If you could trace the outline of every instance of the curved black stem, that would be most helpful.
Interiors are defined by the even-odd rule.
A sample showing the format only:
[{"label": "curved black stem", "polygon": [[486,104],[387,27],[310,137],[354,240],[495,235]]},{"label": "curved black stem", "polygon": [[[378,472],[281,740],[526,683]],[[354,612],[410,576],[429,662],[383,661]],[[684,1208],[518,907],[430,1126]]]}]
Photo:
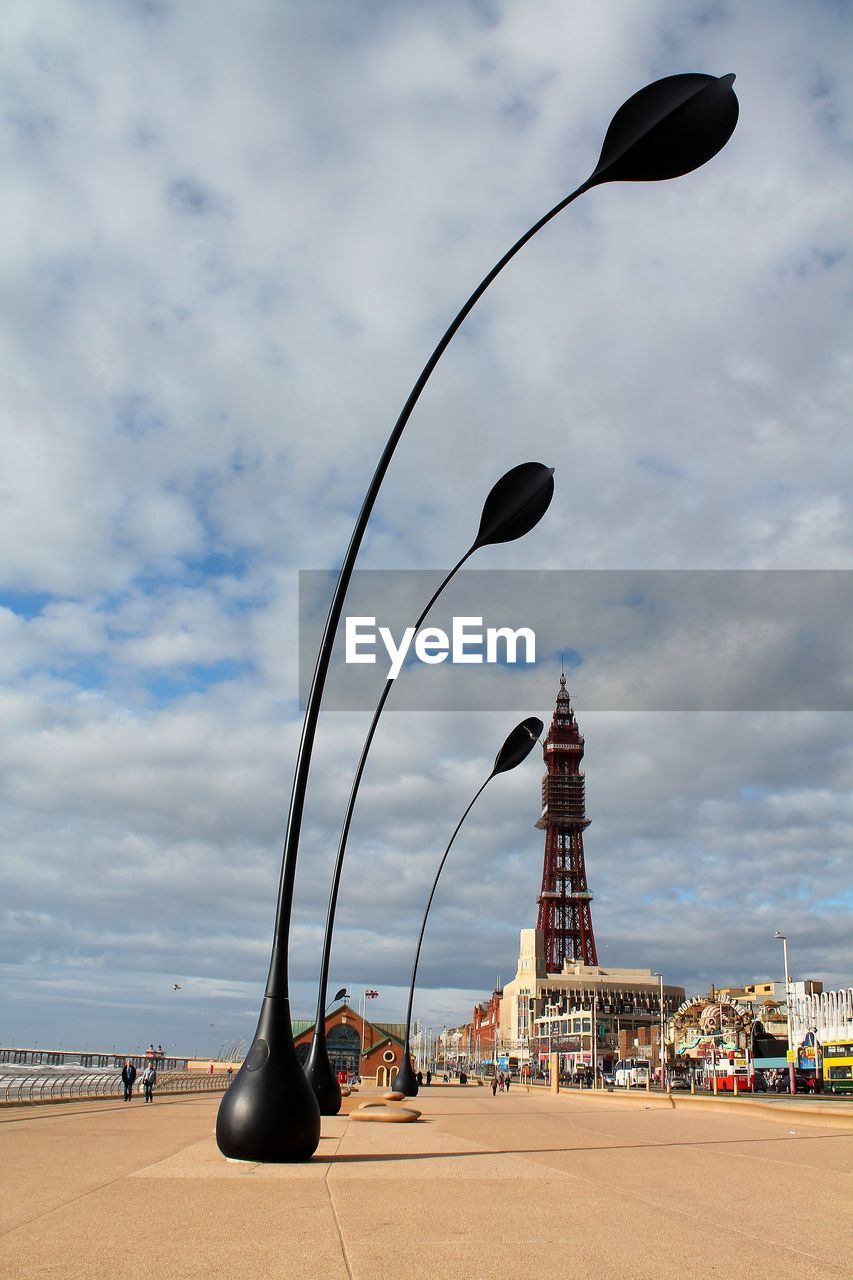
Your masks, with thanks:
[{"label": "curved black stem", "polygon": [[461,827],[475,803],[495,774],[491,773],[482,784],[465,810],[456,827],[445,850],[437,871],[424,914],[416,948],[408,997],[404,1046],[404,1050],[407,1054],[410,1035],[413,998],[422,943],[429,913],[441,874],[452,846]]},{"label": "curved black stem", "polygon": [[[341,830],[329,898],[319,980],[315,1032],[323,1024],[332,939],[340,880],[354,808],[367,759],[379,720],[390,692],[396,681],[387,679],[366,735],[354,777]],[[474,551],[472,546],[445,577],[423,609],[413,627],[416,633],[435,602],[451,580]]]},{"label": "curved black stem", "polygon": [[478,300],[500,272],[532,237],[553,218],[593,184],[588,180],[536,222],[507,252],[484,278],[462,307],[438,343],[415,384],[388,439],[362,504],[339,575],[323,634],[309,692],[297,756],[286,831],[276,913],[271,961],[265,992],[266,997],[288,997],[287,949],[292,911],[297,856],[310,764],[323,690],[345,597],[366,527],[382,482],[402,433],[431,374],[455,334]]},{"label": "curved black stem", "polygon": [[[304,1066],[305,1073],[317,1098],[322,1115],[336,1115],[340,1110],[342,1098],[340,1087],[328,1055],[325,1019],[326,1015],[325,1002],[337,900],[341,875],[353,813],[363,773],[381,713],[395,681],[389,678],[386,682],[376,708],[365,739],[354,777],[340,836],[330,892],[323,945],[314,1030],[310,1050]],[[471,547],[442,581],[423,609],[414,626],[416,632],[441,593],[475,549],[476,544]]]},{"label": "curved black stem", "polygon": [[[288,949],[298,851],[308,778],[321,701],[343,605],[367,524],[393,453],[417,401],[441,355],[483,292],[524,244],[552,218],[592,184],[589,180],[532,226],[501,259],[467,300],[437,345],[410,394],[386,444],[362,504],[338,577],[322,637],[309,691],[297,755],[281,865],[270,967],[254,1039],[241,1069],[224,1096],[217,1115],[216,1138],[219,1149],[227,1158],[260,1161],[308,1160],[319,1144],[321,1106],[313,1083],[300,1064],[293,1039],[288,982]],[[330,1069],[318,1073],[328,1080]],[[326,1101],[333,1102],[331,1089]]]}]

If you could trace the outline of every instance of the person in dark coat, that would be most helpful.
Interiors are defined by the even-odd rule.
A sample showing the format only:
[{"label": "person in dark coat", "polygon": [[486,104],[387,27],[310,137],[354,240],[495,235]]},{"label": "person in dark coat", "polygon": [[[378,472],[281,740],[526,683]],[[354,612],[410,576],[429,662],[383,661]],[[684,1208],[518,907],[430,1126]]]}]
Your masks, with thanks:
[{"label": "person in dark coat", "polygon": [[137,1074],[136,1068],[130,1059],[126,1058],[121,1074],[121,1077],[124,1088],[124,1101],[130,1101],[132,1097],[132,1090]]}]

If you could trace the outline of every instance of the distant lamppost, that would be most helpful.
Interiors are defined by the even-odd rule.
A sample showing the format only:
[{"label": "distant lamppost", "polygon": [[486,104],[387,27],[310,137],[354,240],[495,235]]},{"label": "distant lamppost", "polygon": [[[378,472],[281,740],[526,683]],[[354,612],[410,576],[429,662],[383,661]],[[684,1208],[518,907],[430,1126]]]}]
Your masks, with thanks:
[{"label": "distant lamppost", "polygon": [[753,1002],[752,1019],[748,1035],[746,1039],[747,1053],[747,1075],[750,1091],[754,1093],[756,1085],[755,1048],[755,1034],[756,1028],[759,1024],[755,1017],[755,1007]]},{"label": "distant lamppost", "polygon": [[660,1070],[660,1082],[662,1090],[666,1088],[665,1049],[664,1045],[665,1027],[664,992],[664,981],[662,973],[656,973],[652,975],[658,977],[659,981],[659,1048]]},{"label": "distant lamppost", "polygon": [[262,1162],[309,1160],[320,1140],[320,1111],[316,1095],[299,1062],[293,1041],[288,978],[288,949],[299,842],[312,753],[324,687],[344,601],[366,528],[383,480],[407,422],[436,365],[463,322],[494,279],[532,237],[582,193],[613,181],[658,181],[680,176],[701,166],[721,150],[735,129],[739,110],[731,73],[720,77],[693,73],[666,77],[647,86],[627,100],[615,114],[606,133],[598,163],[587,180],[537,221],[490,270],[453,319],[421,372],[391,432],[365,496],[341,568],[320,645],[309,692],[296,764],[284,845],[269,972],[255,1036],[243,1064],[221,1102],[216,1123],[216,1142],[225,1157]]},{"label": "distant lamppost", "polygon": [[470,802],[456,826],[440,861],[425,910],[416,947],[408,998],[403,1058],[395,1083],[395,1088],[409,1097],[417,1096],[418,1085],[413,1072],[409,1050],[409,1042],[413,1000],[422,943],[429,913],[442,871],[457,835],[466,818],[487,785],[497,775],[512,770],[526,759],[543,730],[543,723],[539,718],[532,717],[523,721],[511,731],[498,753],[491,771]]},{"label": "distant lamppost", "polygon": [[796,1093],[796,1069],[795,1062],[789,1058],[794,1048],[793,1042],[791,1010],[792,995],[789,974],[787,937],[777,930],[774,934],[774,939],[782,942],[783,948],[785,979],[786,1005],[786,1015],[789,1079],[789,1090],[792,1095]]}]

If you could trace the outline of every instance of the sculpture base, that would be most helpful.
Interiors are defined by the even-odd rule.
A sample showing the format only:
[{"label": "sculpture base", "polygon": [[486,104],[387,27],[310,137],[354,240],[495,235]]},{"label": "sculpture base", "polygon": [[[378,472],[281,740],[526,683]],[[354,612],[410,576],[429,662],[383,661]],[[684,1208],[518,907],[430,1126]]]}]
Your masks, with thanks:
[{"label": "sculpture base", "polygon": [[228,1159],[249,1162],[283,1163],[308,1161],[316,1150],[320,1139],[320,1114],[317,1100],[296,1055],[292,1036],[289,998],[265,996],[254,1040],[242,1066],[224,1095],[217,1115],[216,1139],[220,1152]]}]

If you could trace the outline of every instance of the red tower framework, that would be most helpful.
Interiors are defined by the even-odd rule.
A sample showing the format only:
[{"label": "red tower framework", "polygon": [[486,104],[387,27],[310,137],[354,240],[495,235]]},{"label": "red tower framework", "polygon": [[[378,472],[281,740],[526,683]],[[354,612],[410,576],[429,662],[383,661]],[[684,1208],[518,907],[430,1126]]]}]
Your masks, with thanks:
[{"label": "red tower framework", "polygon": [[596,966],[597,960],[591,913],[592,896],[588,889],[583,846],[583,831],[590,824],[585,815],[585,778],[580,768],[584,752],[584,740],[576,723],[566,687],[565,674],[561,675],[555,710],[543,750],[547,771],[542,784],[542,814],[535,827],[546,830],[542,887],[538,902],[537,929],[543,933],[546,973],[560,973],[565,959]]}]

